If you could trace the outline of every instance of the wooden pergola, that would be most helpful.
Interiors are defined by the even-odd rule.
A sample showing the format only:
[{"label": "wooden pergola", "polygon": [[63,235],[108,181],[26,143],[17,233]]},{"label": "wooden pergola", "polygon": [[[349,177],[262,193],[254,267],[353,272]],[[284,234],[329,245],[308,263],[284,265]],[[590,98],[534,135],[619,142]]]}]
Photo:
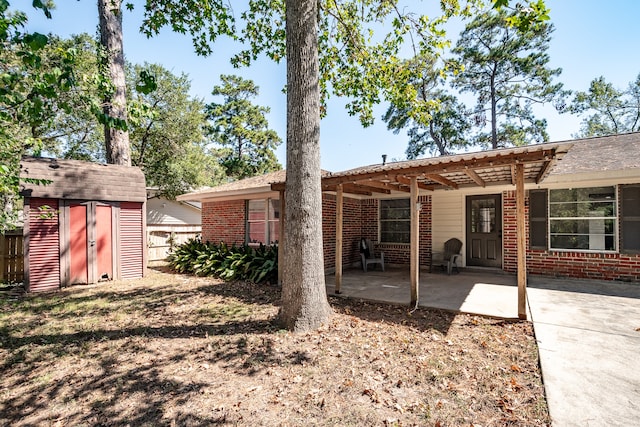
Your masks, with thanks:
[{"label": "wooden pergola", "polygon": [[[340,293],[343,269],[342,262],[343,197],[345,193],[366,196],[377,194],[409,193],[411,210],[410,223],[410,264],[411,306],[417,306],[419,299],[419,223],[420,207],[418,197],[420,193],[431,192],[442,189],[457,190],[464,188],[512,185],[516,191],[518,314],[519,318],[526,319],[526,238],[525,215],[525,183],[540,184],[549,173],[554,164],[568,151],[572,144],[567,142],[544,144],[497,150],[367,166],[337,173],[326,174],[321,178],[322,190],[336,193],[335,292]],[[275,183],[270,186],[275,191],[279,191],[283,213],[285,183]],[[285,238],[285,217],[281,214],[281,240]]]}]

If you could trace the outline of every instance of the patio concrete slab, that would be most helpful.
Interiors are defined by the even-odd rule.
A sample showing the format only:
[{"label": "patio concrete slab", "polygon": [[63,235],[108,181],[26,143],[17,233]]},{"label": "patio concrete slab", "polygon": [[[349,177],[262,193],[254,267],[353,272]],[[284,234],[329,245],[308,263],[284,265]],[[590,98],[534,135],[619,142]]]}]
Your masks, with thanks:
[{"label": "patio concrete slab", "polygon": [[539,350],[545,388],[553,425],[558,427],[571,426],[637,426],[640,422],[640,331],[640,284],[625,284],[609,282],[549,279],[540,277],[534,277],[529,280],[528,299]]},{"label": "patio concrete slab", "polygon": [[[461,274],[431,273],[421,272],[419,278],[419,306],[504,318],[517,318],[517,291],[516,280],[514,276],[491,272],[473,272],[464,270]],[[410,301],[410,275],[408,269],[388,269],[384,272],[377,270],[369,270],[366,274],[359,269],[348,269],[343,275],[341,295],[346,297],[408,305]],[[334,295],[334,275],[326,275],[327,294]]]}]

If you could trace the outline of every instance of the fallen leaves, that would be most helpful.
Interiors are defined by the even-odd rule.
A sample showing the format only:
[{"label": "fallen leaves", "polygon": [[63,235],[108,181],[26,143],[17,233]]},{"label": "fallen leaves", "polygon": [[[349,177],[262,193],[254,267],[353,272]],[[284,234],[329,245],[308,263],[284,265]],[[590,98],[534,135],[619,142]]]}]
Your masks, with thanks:
[{"label": "fallen leaves", "polygon": [[[76,312],[78,318],[119,331],[116,336],[96,329],[79,354],[76,342],[55,344],[55,333],[42,328],[61,331],[73,337],[76,332],[69,318],[40,307],[8,321],[8,330],[25,329],[24,335],[34,336],[25,347],[0,348],[0,358],[24,354],[16,363],[7,363],[0,385],[6,391],[0,425],[38,425],[37,419],[64,420],[65,425],[123,423],[136,418],[136,424],[157,425],[183,424],[278,425],[383,425],[396,426],[423,425],[544,425],[548,422],[530,323],[507,323],[488,318],[421,309],[408,316],[406,307],[338,299],[330,301],[336,313],[328,324],[308,334],[292,334],[271,323],[277,314],[278,289],[241,283],[229,284],[206,279],[167,275],[152,283],[153,274],[138,283],[126,282],[126,289],[117,283],[91,291],[70,293],[70,297],[92,299],[95,292],[112,301],[108,311]],[[30,395],[50,395],[51,404],[25,417]],[[47,383],[36,381],[54,371],[58,375]],[[235,311],[251,313],[244,321],[233,316]],[[97,400],[85,399],[87,389]],[[96,401],[110,403],[101,406]]]}]

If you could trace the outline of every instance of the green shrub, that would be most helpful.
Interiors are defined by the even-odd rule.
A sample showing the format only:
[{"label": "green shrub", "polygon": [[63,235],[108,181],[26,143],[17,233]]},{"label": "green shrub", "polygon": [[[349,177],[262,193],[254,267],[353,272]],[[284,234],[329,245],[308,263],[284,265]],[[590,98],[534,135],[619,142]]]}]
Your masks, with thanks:
[{"label": "green shrub", "polygon": [[268,282],[275,283],[277,279],[278,262],[277,255],[277,246],[266,246],[262,244],[258,247],[251,247],[247,245],[229,247],[223,242],[217,245],[208,242],[204,243],[199,239],[192,239],[175,248],[168,260],[172,269],[180,273],[188,273],[203,276],[211,276],[218,277],[224,280],[247,280],[255,283]]}]

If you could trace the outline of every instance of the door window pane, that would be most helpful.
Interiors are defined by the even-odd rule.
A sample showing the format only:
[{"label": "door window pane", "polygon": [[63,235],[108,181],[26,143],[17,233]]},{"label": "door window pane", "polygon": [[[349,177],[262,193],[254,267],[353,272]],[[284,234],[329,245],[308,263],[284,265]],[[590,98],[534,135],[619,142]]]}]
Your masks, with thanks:
[{"label": "door window pane", "polygon": [[492,198],[490,199],[479,199],[471,201],[471,233],[492,233],[496,231],[496,200]]}]

